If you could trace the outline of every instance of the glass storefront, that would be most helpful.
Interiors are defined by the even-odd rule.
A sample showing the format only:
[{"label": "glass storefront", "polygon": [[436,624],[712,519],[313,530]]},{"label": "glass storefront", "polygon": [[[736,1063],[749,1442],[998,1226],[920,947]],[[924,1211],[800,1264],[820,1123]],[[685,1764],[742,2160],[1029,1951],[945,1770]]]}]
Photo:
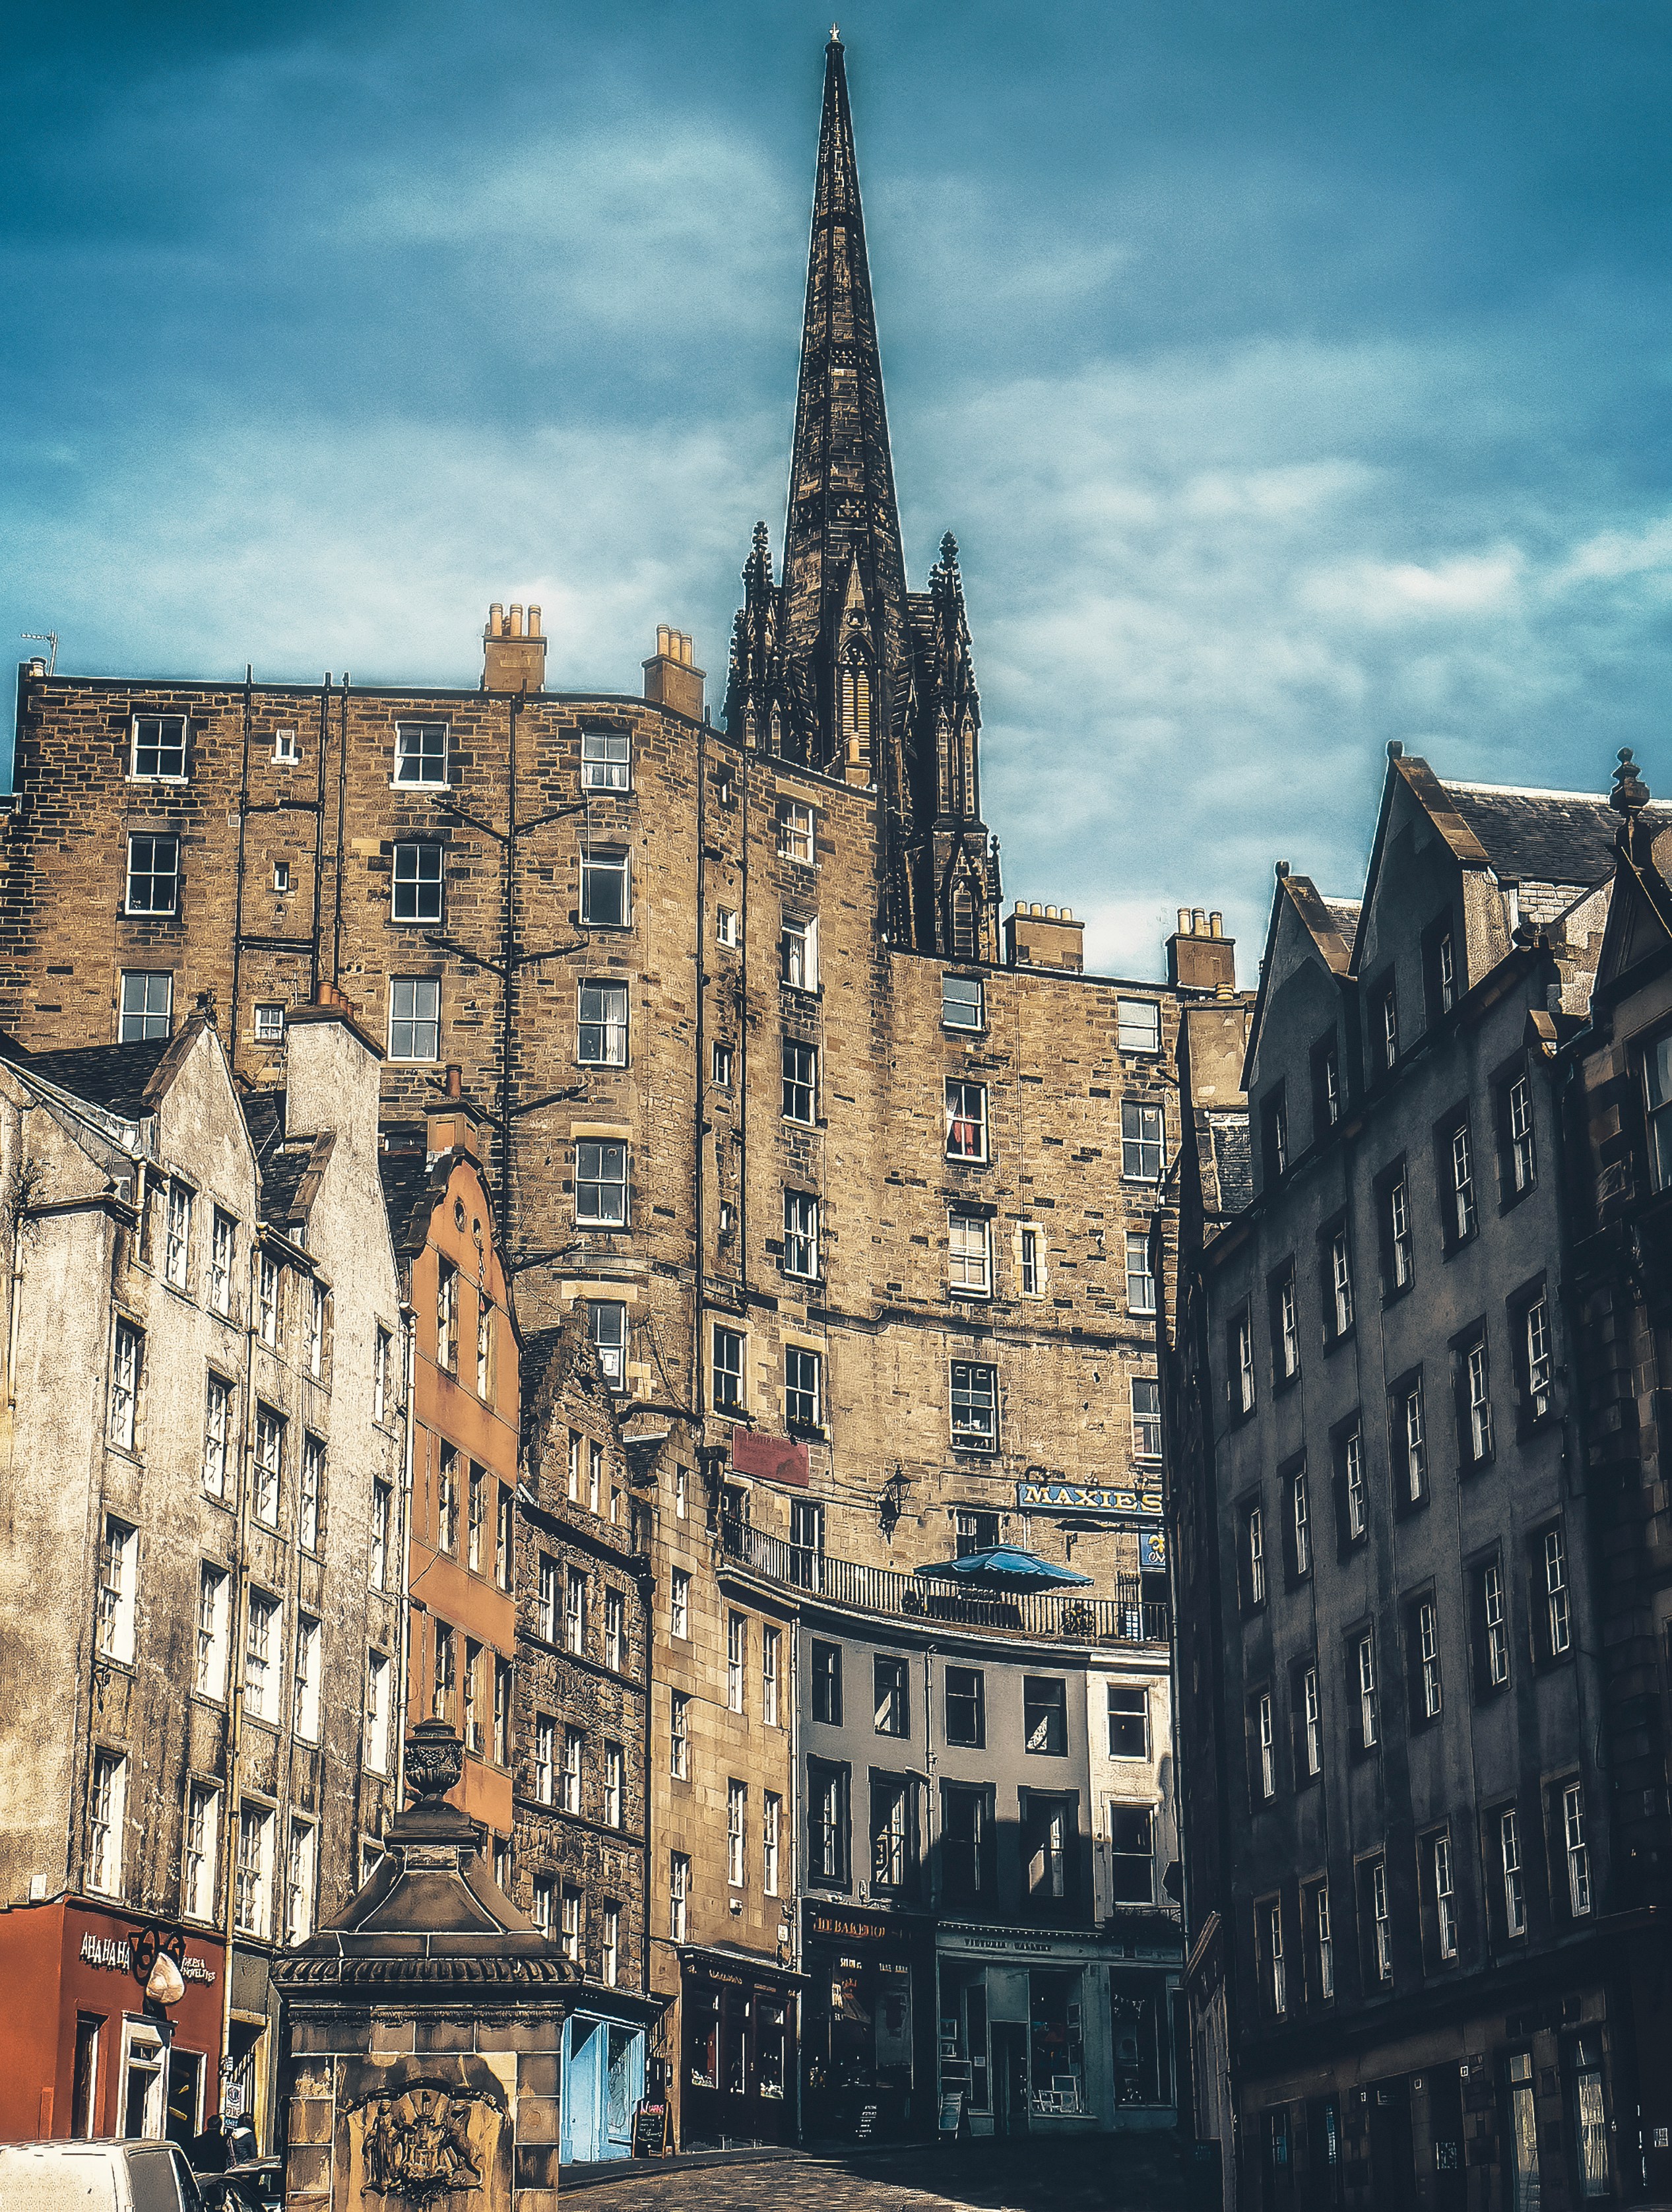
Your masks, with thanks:
[{"label": "glass storefront", "polygon": [[932,1962],[925,1926],[901,1917],[809,1902],[806,1955],[809,1986],[804,2032],[806,2100],[806,2131],[809,2136],[870,2137],[929,2133],[933,2125],[933,2073],[918,2044],[932,2031],[933,2016]]},{"label": "glass storefront", "polygon": [[793,1978],[726,1960],[690,1958],[682,1969],[683,2065],[681,2144],[788,2141],[794,2135],[795,1996]]}]

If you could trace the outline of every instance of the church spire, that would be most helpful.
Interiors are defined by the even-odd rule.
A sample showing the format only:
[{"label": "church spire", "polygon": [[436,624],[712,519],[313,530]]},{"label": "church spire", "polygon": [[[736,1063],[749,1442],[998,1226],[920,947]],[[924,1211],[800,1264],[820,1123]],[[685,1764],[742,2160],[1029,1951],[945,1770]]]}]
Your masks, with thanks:
[{"label": "church spire", "polygon": [[834,31],[827,52],[784,548],[782,651],[800,675],[809,758],[836,771],[872,765],[881,732],[903,702],[909,650],[904,572],[843,51]]}]

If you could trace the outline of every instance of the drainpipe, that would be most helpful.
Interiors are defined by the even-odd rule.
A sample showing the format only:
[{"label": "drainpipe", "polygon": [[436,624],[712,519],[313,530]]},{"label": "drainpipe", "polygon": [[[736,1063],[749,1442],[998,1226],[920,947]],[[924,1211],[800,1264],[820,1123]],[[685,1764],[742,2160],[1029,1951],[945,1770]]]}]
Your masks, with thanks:
[{"label": "drainpipe", "polygon": [[[228,1741],[222,1916],[225,1944],[222,2018],[221,2062],[223,2070],[229,2051],[233,1990],[239,1821],[238,1805],[242,1740],[243,1704],[242,1656],[247,1635],[250,1474],[248,1462],[254,1349],[257,1340],[254,1272],[259,1250],[258,1237],[252,1239],[246,1301],[245,1348],[241,1417],[237,1442],[237,1491],[232,1559],[233,1583],[228,1626]],[[222,2085],[217,2084],[217,2109]]]},{"label": "drainpipe", "polygon": [[391,1692],[391,1718],[398,1722],[396,1742],[395,1812],[398,1816],[404,1803],[406,1722],[410,1689],[410,1536],[414,1468],[416,1340],[416,1314],[409,1298],[401,1304],[399,1317],[405,1395],[402,1507],[396,1537],[399,1564],[398,1637],[399,1656],[398,1678]]}]

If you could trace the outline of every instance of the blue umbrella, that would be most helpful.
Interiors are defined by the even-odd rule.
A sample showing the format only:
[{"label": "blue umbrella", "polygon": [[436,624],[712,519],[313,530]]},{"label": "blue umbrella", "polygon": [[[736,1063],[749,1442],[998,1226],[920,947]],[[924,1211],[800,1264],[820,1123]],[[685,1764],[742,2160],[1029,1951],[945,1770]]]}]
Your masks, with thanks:
[{"label": "blue umbrella", "polygon": [[1012,1546],[1000,1546],[973,1553],[945,1563],[918,1567],[915,1573],[921,1577],[967,1583],[983,1589],[1020,1593],[1055,1588],[1091,1587],[1092,1578]]}]

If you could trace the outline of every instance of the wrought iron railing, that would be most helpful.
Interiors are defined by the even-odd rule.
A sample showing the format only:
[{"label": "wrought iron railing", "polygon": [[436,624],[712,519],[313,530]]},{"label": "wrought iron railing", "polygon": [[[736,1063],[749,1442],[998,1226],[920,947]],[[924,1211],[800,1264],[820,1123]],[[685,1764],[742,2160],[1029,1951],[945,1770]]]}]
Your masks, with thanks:
[{"label": "wrought iron railing", "polygon": [[1138,1577],[1117,1577],[1113,1596],[1076,1593],[989,1594],[895,1570],[850,1562],[786,1540],[732,1516],[719,1522],[722,1554],[756,1573],[842,1607],[964,1629],[1019,1635],[1031,1640],[1057,1643],[1168,1643],[1171,1638],[1167,1605],[1144,1600]]}]

